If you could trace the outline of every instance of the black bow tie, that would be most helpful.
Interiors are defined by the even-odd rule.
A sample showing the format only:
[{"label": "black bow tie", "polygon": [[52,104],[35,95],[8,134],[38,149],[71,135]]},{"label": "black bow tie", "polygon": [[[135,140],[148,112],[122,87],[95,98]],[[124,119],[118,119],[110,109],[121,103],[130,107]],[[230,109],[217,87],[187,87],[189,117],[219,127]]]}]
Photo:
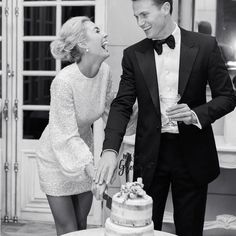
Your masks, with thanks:
[{"label": "black bow tie", "polygon": [[175,40],[173,35],[171,35],[165,39],[161,40],[154,40],[153,42],[153,46],[155,50],[158,54],[159,55],[163,54],[162,53],[162,45],[166,43],[169,47],[169,48],[174,49],[175,47]]}]

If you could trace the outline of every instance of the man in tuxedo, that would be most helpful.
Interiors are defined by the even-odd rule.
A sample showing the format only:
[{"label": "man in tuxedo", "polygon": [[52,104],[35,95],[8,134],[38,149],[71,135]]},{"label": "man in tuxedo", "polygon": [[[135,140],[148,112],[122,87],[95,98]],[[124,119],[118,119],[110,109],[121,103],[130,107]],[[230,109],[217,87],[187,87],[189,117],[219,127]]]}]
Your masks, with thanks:
[{"label": "man in tuxedo", "polygon": [[[112,103],[108,120],[105,130],[105,138],[103,146],[103,152],[98,167],[95,182],[99,184],[105,179],[109,183],[116,167],[117,161],[117,156],[136,98],[138,102],[138,115],[134,156],[134,179],[142,176],[145,190],[153,199],[153,218],[155,229],[161,230],[164,210],[169,188],[171,188],[174,210],[174,219],[177,236],[202,236],[208,183],[214,180],[220,173],[216,147],[211,125],[215,120],[225,115],[234,109],[236,102],[231,81],[223,61],[215,37],[187,31],[179,27],[171,18],[172,8],[172,0],[132,0],[134,15],[139,26],[145,33],[147,38],[125,49],[123,54],[122,65],[123,71],[117,96]],[[165,111],[161,108],[160,95],[168,96],[173,94],[180,94],[181,98],[178,103]],[[179,124],[168,129],[164,129],[162,117],[166,117]],[[212,95],[212,101],[206,101],[206,88],[209,84]]]}]

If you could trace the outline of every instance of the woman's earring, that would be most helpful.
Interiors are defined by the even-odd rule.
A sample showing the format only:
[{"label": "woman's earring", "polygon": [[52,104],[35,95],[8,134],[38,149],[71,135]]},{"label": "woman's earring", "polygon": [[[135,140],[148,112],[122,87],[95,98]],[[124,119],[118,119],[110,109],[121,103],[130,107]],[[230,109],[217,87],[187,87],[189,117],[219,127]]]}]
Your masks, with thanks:
[{"label": "woman's earring", "polygon": [[89,49],[87,47],[85,51],[88,53],[89,51]]}]

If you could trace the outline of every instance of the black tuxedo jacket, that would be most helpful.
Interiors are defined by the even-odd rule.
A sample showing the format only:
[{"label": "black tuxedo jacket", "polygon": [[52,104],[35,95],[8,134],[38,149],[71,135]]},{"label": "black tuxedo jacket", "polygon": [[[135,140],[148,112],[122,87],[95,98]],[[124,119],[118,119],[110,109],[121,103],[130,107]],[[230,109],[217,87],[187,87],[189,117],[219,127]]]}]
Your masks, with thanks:
[{"label": "black tuxedo jacket", "polygon": [[[216,178],[219,173],[219,166],[216,147],[211,125],[215,120],[223,116],[234,109],[236,102],[235,96],[233,91],[232,84],[217,44],[215,38],[207,35],[191,32],[181,29],[181,42],[178,91],[181,96],[179,103],[186,103],[197,115],[202,126],[202,130],[193,125],[186,125],[180,122],[178,124],[180,138],[184,151],[183,158],[190,173],[193,178],[199,185],[208,183]],[[137,97],[139,111],[137,125],[134,158],[134,178],[142,176],[143,178],[145,189],[148,189],[153,177],[157,163],[160,143],[161,131],[161,118],[157,77],[152,40],[145,39],[135,44],[124,50],[122,64],[123,72],[121,79],[117,96],[112,103],[107,125],[105,129],[105,137],[103,149],[113,149],[118,152],[132,111],[132,107]],[[208,84],[212,94],[212,101],[206,102],[206,88]]]}]

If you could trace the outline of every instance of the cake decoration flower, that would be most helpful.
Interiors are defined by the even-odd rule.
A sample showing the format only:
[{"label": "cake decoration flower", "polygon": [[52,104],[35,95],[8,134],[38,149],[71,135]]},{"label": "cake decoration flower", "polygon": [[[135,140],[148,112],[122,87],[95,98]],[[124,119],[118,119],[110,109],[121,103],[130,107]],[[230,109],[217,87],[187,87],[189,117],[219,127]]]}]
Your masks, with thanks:
[{"label": "cake decoration flower", "polygon": [[124,202],[129,199],[134,199],[143,198],[146,194],[147,193],[143,190],[143,186],[144,186],[142,182],[142,178],[138,178],[137,181],[133,182],[128,182],[120,187],[122,188],[117,196],[119,197],[123,197],[124,198]]}]

